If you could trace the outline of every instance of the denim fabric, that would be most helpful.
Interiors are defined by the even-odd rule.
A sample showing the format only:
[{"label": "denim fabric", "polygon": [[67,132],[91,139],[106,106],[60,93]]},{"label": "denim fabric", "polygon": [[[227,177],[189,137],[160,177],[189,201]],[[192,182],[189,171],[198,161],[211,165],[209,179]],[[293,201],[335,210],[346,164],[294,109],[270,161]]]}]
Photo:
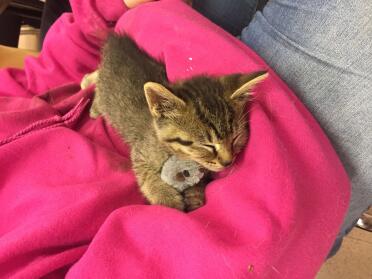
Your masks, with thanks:
[{"label": "denim fabric", "polygon": [[232,34],[236,36],[240,34],[242,29],[249,24],[257,8],[258,0],[253,1],[251,0],[193,0],[193,7],[212,21]]},{"label": "denim fabric", "polygon": [[[241,33],[241,40],[259,54],[293,90],[313,114],[327,134],[345,167],[352,182],[352,195],[348,213],[330,255],[334,254],[340,245],[344,235],[349,232],[363,212],[372,202],[372,6],[365,1],[347,0],[270,0],[261,12],[256,12],[248,26]],[[245,8],[241,4],[248,1],[240,1],[239,7],[229,14],[218,12],[220,7],[227,11],[233,11],[226,8],[226,3],[234,4],[227,0],[224,6],[218,6],[218,1],[213,1],[213,9],[210,3],[202,9],[214,12],[212,20],[225,22],[231,19],[233,24],[236,19],[243,17],[250,18],[252,3],[258,2],[253,0]],[[217,17],[222,15],[223,19]]]}]

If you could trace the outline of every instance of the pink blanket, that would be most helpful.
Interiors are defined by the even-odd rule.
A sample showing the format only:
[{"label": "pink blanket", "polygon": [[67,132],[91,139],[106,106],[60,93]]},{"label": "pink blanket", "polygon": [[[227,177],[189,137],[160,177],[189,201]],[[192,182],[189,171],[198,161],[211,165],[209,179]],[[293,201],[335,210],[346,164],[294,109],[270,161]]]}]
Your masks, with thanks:
[{"label": "pink blanket", "polygon": [[326,137],[314,119],[285,84],[270,69],[270,77],[258,88],[250,114],[251,137],[249,143],[230,173],[215,180],[207,187],[207,202],[205,206],[188,214],[164,207],[147,205],[139,192],[129,163],[128,148],[103,119],[89,119],[88,108],[93,89],[78,90],[82,75],[95,69],[99,61],[99,47],[109,31],[116,23],[116,32],[129,34],[151,55],[165,62],[169,78],[173,80],[203,73],[218,74],[255,71],[269,68],[254,52],[178,0],[166,0],[143,5],[128,12],[120,0],[92,1],[74,0],[72,4],[74,14],[65,14],[54,25],[48,35],[41,55],[37,58],[27,58],[25,70],[5,69],[0,74],[0,278],[148,278],[224,278],[313,278],[323,262],[337,233],[347,207],[349,195],[349,182],[340,162]]}]

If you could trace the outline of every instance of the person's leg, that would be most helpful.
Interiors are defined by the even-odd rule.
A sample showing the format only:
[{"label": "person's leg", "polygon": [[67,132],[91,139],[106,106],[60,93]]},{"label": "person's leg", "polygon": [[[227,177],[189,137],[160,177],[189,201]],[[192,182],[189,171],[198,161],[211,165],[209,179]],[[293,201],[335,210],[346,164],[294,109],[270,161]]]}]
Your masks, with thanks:
[{"label": "person's leg", "polygon": [[349,0],[331,0],[327,1],[319,0],[310,1],[304,0],[270,0],[263,11],[256,14],[249,26],[244,29],[241,37],[243,41],[252,48],[268,63],[295,92],[310,110],[328,135],[340,157],[352,181],[352,196],[349,210],[340,233],[340,238],[351,229],[364,210],[372,203],[372,65],[372,6],[363,1]]},{"label": "person's leg", "polygon": [[[242,40],[259,54],[281,77],[295,92],[318,120],[335,147],[352,181],[352,196],[349,211],[330,255],[334,254],[340,245],[342,238],[354,225],[361,214],[372,202],[372,143],[372,93],[372,7],[363,1],[347,0],[312,1],[302,0],[271,0],[262,12],[257,12],[249,26],[244,29],[241,35]],[[252,17],[252,3],[258,3],[252,0],[248,6],[244,6],[249,0],[235,0],[226,7],[225,1],[199,1],[203,7],[195,6],[198,10],[222,27],[234,25],[238,28]],[[225,28],[235,35],[237,30]]]},{"label": "person's leg", "polygon": [[201,13],[215,23],[235,36],[240,35],[241,31],[251,20],[258,6],[259,2],[262,2],[264,0],[228,0],[230,1],[222,0],[193,0],[193,8]]}]

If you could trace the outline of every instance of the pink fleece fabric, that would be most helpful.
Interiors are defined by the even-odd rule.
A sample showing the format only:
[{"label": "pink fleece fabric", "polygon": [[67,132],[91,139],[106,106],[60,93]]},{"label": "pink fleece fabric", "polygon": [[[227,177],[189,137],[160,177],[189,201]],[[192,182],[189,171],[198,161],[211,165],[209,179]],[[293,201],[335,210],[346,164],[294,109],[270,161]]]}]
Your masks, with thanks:
[{"label": "pink fleece fabric", "polygon": [[349,181],[340,162],[328,140],[314,119],[285,84],[269,69],[270,77],[257,88],[249,115],[251,134],[249,143],[230,172],[218,176],[206,189],[206,206],[187,214],[165,207],[148,205],[139,192],[130,164],[128,148],[109,125],[101,118],[94,120],[89,118],[88,111],[93,89],[80,90],[79,83],[84,74],[94,70],[99,62],[99,48],[112,27],[120,34],[127,33],[152,56],[164,62],[171,81],[205,73],[215,75],[268,69],[267,65],[249,48],[210,22],[179,0],[167,0],[145,4],[128,12],[120,0],[90,1],[72,0],[73,14],[64,14],[54,25],[48,34],[42,52],[38,58],[27,58],[25,70],[3,69],[0,75],[0,278],[175,278],[179,279],[232,278],[313,278],[323,263],[337,233],[347,207],[349,196]]}]

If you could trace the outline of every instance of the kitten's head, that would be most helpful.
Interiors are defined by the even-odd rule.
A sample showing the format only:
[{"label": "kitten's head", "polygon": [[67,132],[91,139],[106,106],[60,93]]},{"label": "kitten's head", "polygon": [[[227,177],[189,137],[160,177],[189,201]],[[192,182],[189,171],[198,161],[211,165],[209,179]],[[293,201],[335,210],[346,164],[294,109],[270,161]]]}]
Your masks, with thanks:
[{"label": "kitten's head", "polygon": [[232,164],[236,156],[243,148],[247,140],[248,134],[247,121],[245,115],[245,106],[249,99],[251,91],[255,85],[267,77],[267,72],[258,72],[248,75],[236,74],[218,78],[204,77],[198,77],[166,87],[158,83],[149,82],[144,85],[145,95],[153,120],[154,125],[159,141],[166,145],[172,152],[182,158],[195,161],[211,171],[220,171]]}]

